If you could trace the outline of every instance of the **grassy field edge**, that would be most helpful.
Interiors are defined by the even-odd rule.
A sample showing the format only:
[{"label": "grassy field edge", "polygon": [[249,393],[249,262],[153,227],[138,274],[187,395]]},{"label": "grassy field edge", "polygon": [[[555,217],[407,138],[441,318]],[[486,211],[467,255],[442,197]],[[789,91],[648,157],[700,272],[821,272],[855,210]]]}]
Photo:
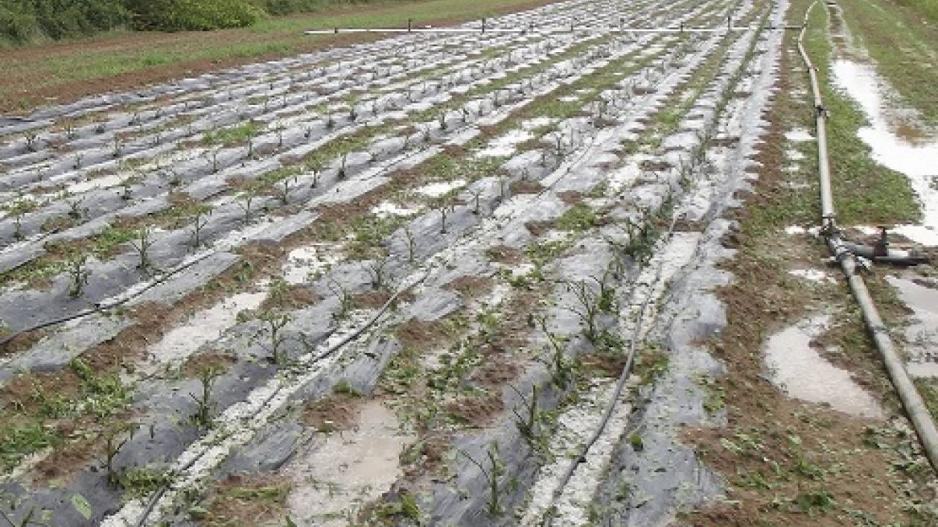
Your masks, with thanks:
[{"label": "grassy field edge", "polygon": [[266,19],[250,27],[216,31],[171,33],[115,31],[88,38],[26,46],[0,53],[0,69],[4,74],[0,81],[0,114],[23,114],[43,105],[67,103],[93,94],[130,89],[257,61],[274,59],[301,53],[373,40],[378,37],[366,35],[314,36],[303,35],[303,30],[318,27],[349,26],[404,26],[409,18],[422,25],[445,25],[524,10],[552,3],[557,0],[415,0],[408,2],[387,2],[331,8],[326,11]]}]

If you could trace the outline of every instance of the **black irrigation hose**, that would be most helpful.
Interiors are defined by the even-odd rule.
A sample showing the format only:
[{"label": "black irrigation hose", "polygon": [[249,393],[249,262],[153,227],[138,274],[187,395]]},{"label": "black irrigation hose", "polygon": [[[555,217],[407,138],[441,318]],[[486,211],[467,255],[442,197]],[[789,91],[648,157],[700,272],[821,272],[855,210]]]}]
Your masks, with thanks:
[{"label": "black irrigation hose", "polygon": [[[312,365],[332,355],[350,342],[356,339],[376,323],[397,301],[401,295],[422,283],[427,279],[433,267],[427,269],[420,278],[400,289],[386,301],[380,309],[369,320],[318,355],[314,356],[306,366]],[[151,498],[135,525],[139,527],[143,527],[158,502],[169,488],[170,484],[163,484]],[[194,457],[179,470],[183,471],[189,469],[208,451],[204,450],[201,454]],[[278,388],[260,406],[265,406],[281,392]]]},{"label": "black irrigation hose", "polygon": [[217,253],[213,252],[200,257],[161,276],[140,290],[125,298],[107,305],[97,305],[93,308],[71,315],[57,319],[47,321],[28,328],[22,329],[12,334],[0,339],[0,347],[4,347],[8,343],[22,335],[52,326],[57,325],[98,313],[104,312],[120,306],[141,295],[156,286],[164,283],[174,276]]}]

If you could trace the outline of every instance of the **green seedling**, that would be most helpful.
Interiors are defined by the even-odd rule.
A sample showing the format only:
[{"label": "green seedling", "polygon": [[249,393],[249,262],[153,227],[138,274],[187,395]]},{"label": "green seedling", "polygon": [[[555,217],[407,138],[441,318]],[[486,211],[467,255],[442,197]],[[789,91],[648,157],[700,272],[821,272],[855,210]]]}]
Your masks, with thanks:
[{"label": "green seedling", "polygon": [[183,183],[180,175],[172,168],[168,168],[167,173],[169,177],[169,185],[174,188],[179,186]]},{"label": "green seedling", "polygon": [[211,216],[212,212],[211,207],[198,207],[194,213],[190,237],[192,241],[193,248],[199,248],[202,244],[202,231],[208,222],[207,216]]},{"label": "green seedling", "polygon": [[212,174],[216,174],[219,170],[218,156],[219,150],[215,149],[210,152],[211,166]]},{"label": "green seedling", "polygon": [[489,515],[495,517],[499,516],[504,512],[501,500],[501,494],[503,490],[500,481],[506,472],[506,468],[500,458],[497,443],[493,442],[486,452],[489,468],[487,469],[483,464],[461,449],[457,450],[472,463],[479,468],[485,478],[489,491],[489,495],[486,504],[487,511]]},{"label": "green seedling", "polygon": [[130,244],[137,251],[139,258],[137,268],[144,272],[147,272],[155,268],[149,258],[149,252],[153,244],[152,235],[152,227],[147,226],[138,230],[136,240],[131,240]]},{"label": "green seedling", "polygon": [[134,177],[127,177],[120,182],[121,192],[120,196],[122,200],[126,201],[130,201],[132,198],[132,186],[134,183]]},{"label": "green seedling", "polygon": [[213,401],[212,392],[214,381],[221,373],[215,368],[206,368],[200,374],[201,393],[198,397],[190,392],[189,395],[195,402],[197,406],[196,411],[191,418],[194,424],[201,429],[209,429],[212,425],[212,415],[214,412],[215,404]]},{"label": "green seedling", "polygon": [[8,211],[14,217],[14,238],[18,240],[25,238],[22,231],[22,219],[27,213],[31,212],[37,208],[37,203],[29,199],[19,198],[13,204]]},{"label": "green seedling", "polygon": [[555,155],[558,160],[564,160],[567,154],[562,135],[558,132],[554,137]]},{"label": "green seedling", "polygon": [[118,440],[118,436],[122,434],[124,430],[109,430],[104,433],[104,442],[105,446],[104,459],[104,467],[106,471],[106,476],[108,484],[112,486],[118,486],[120,483],[120,475],[114,466],[114,460],[119,451],[127,442],[131,438],[127,437]]},{"label": "green seedling", "polygon": [[91,273],[87,267],[87,255],[75,253],[70,256],[67,261],[67,271],[70,277],[69,296],[73,298],[77,298],[83,294],[84,288],[87,284]]},{"label": "green seedling", "polygon": [[386,285],[386,268],[388,261],[387,259],[380,260],[368,263],[367,268],[371,276],[371,283],[373,288],[378,290],[383,289]]},{"label": "green seedling", "polygon": [[416,239],[412,231],[408,225],[404,230],[405,237],[406,237],[408,253],[408,260],[410,264],[414,264],[416,257]]},{"label": "green seedling", "polygon": [[252,211],[252,203],[256,196],[253,190],[248,190],[241,196],[240,200],[237,204],[244,214],[243,219],[243,223],[246,225],[250,223]]},{"label": "green seedling", "polygon": [[476,215],[480,214],[480,201],[482,193],[482,189],[475,189],[470,191],[473,199],[473,207],[472,212]]},{"label": "green seedling", "polygon": [[446,223],[448,209],[446,205],[443,205],[438,208],[441,218],[441,223],[440,234],[447,234]]},{"label": "green seedling", "polygon": [[547,354],[537,358],[540,362],[547,366],[551,374],[551,379],[554,385],[559,389],[564,390],[569,386],[573,379],[574,375],[574,365],[572,360],[567,359],[565,352],[565,342],[564,338],[555,334],[548,330],[546,317],[539,317],[537,322],[541,330],[545,335],[548,343]]},{"label": "green seedling", "polygon": [[339,169],[337,173],[337,179],[342,180],[346,178],[347,174],[347,169],[346,171],[348,157],[349,153],[345,153],[342,157]]},{"label": "green seedling", "polygon": [[284,143],[284,135],[285,127],[281,124],[277,126],[276,130],[278,138],[278,148],[282,148]]},{"label": "green seedling", "polygon": [[513,385],[508,386],[518,395],[521,400],[523,408],[523,412],[516,407],[511,408],[515,418],[515,424],[524,439],[533,450],[538,450],[541,446],[539,441],[540,435],[538,428],[539,419],[538,402],[538,389],[536,385],[532,386],[532,392],[530,400]]},{"label": "green seedling", "polygon": [[289,204],[289,195],[291,188],[291,184],[296,183],[298,179],[294,176],[293,178],[285,178],[281,180],[277,183],[276,188],[277,197],[280,199],[281,203],[285,206]]},{"label": "green seedling", "polygon": [[629,435],[629,443],[632,448],[635,452],[641,452],[644,448],[644,443],[642,437],[636,432]]},{"label": "green seedling", "polygon": [[259,320],[263,322],[263,327],[254,338],[258,338],[263,333],[265,333],[267,342],[263,345],[270,354],[272,360],[276,365],[281,366],[286,365],[286,357],[283,352],[283,344],[286,342],[287,338],[283,331],[288,324],[292,321],[292,317],[288,314],[271,310],[267,310],[259,316]]},{"label": "green seedling", "polygon": [[39,138],[38,132],[33,131],[29,131],[24,134],[24,138],[26,143],[26,150],[29,152],[36,152],[36,144]]},{"label": "green seedling", "polygon": [[328,286],[330,290],[338,298],[340,303],[339,310],[333,317],[338,321],[344,320],[347,317],[353,306],[353,300],[349,291],[337,281],[333,279]]},{"label": "green seedling", "polygon": [[565,306],[565,308],[576,315],[580,318],[581,324],[584,328],[584,335],[591,343],[595,343],[598,336],[598,316],[601,310],[600,296],[591,286],[589,282],[585,280],[579,281],[569,281],[565,283],[566,287],[569,292],[573,293],[576,299],[576,304],[571,306]]}]

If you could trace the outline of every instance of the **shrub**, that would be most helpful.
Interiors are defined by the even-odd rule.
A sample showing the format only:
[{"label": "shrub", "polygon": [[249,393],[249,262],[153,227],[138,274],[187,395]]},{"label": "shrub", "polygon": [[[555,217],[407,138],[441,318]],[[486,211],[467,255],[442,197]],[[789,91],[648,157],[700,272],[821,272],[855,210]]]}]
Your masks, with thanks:
[{"label": "shrub", "polygon": [[134,29],[163,31],[208,30],[249,26],[268,14],[275,15],[314,11],[334,5],[352,5],[370,0],[0,0],[0,42],[24,43],[38,37],[56,39],[88,35],[123,26],[130,26]]},{"label": "shrub", "polygon": [[207,30],[249,26],[263,16],[264,12],[245,0],[125,0],[128,8],[132,13],[132,20],[134,29],[147,30],[177,31],[188,30]]},{"label": "shrub", "polygon": [[331,3],[327,0],[254,0],[254,3],[265,10],[272,15],[284,15],[298,12],[315,10]]},{"label": "shrub", "polygon": [[34,36],[38,31],[38,25],[35,16],[30,13],[12,9],[5,5],[0,5],[0,35],[14,42],[23,42],[28,40]]},{"label": "shrub", "polygon": [[129,16],[122,0],[0,0],[0,36],[15,42],[22,42],[39,35],[57,39],[86,35],[120,26],[126,23]]}]

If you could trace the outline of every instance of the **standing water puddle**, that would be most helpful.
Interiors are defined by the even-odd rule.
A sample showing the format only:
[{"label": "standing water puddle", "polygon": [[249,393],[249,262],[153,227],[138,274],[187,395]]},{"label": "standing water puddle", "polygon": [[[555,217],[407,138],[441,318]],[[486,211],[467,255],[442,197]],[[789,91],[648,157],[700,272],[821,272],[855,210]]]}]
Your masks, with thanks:
[{"label": "standing water puddle", "polygon": [[283,277],[286,282],[291,285],[303,284],[318,276],[343,259],[344,255],[339,246],[326,244],[301,247],[293,250],[288,254],[287,261],[283,268]]},{"label": "standing water puddle", "polygon": [[938,147],[938,137],[930,134],[922,138],[912,139],[899,131],[907,125],[896,122],[899,112],[890,112],[885,107],[883,94],[890,91],[887,84],[877,75],[872,65],[846,60],[835,60],[832,66],[835,83],[860,105],[869,120],[870,125],[859,129],[859,136],[872,150],[874,159],[880,164],[902,173],[908,177],[912,187],[922,202],[923,216],[922,224],[901,226],[895,230],[918,243],[934,246],[938,244]]},{"label": "standing water puddle", "polygon": [[793,397],[813,403],[826,403],[836,410],[853,415],[878,419],[883,418],[883,413],[877,401],[867,392],[852,380],[849,372],[835,366],[822,357],[812,345],[812,340],[823,332],[830,320],[830,315],[817,315],[785,329],[771,336],[766,345],[766,359],[772,382]]},{"label": "standing water puddle", "polygon": [[432,198],[435,198],[443,196],[466,185],[466,181],[462,179],[458,179],[453,181],[446,181],[431,183],[417,189],[416,192]]},{"label": "standing water puddle", "polygon": [[505,134],[490,141],[487,147],[478,152],[477,157],[506,157],[511,155],[515,152],[517,145],[526,142],[534,137],[530,132],[523,130],[511,130]]},{"label": "standing water puddle", "polygon": [[910,375],[917,377],[938,377],[938,290],[927,287],[907,279],[892,276],[888,276],[887,280],[897,291],[904,304],[913,311],[911,322],[905,329],[905,336],[907,343],[905,350],[908,355],[907,369]]},{"label": "standing water puddle", "polygon": [[321,442],[317,441],[306,455],[301,455],[287,468],[294,480],[294,486],[287,500],[290,516],[300,525],[314,525],[321,527],[348,525],[347,517],[369,501],[380,498],[402,474],[398,455],[414,438],[399,431],[399,423],[394,413],[379,401],[368,401],[362,408],[356,428],[350,431],[332,433]]},{"label": "standing water puddle", "polygon": [[229,328],[235,324],[240,311],[258,308],[267,296],[267,290],[256,292],[238,293],[224,300],[207,309],[195,313],[186,323],[167,332],[162,339],[147,350],[149,358],[148,364],[140,369],[146,373],[152,373],[160,366],[183,361],[202,345],[217,339]]}]

